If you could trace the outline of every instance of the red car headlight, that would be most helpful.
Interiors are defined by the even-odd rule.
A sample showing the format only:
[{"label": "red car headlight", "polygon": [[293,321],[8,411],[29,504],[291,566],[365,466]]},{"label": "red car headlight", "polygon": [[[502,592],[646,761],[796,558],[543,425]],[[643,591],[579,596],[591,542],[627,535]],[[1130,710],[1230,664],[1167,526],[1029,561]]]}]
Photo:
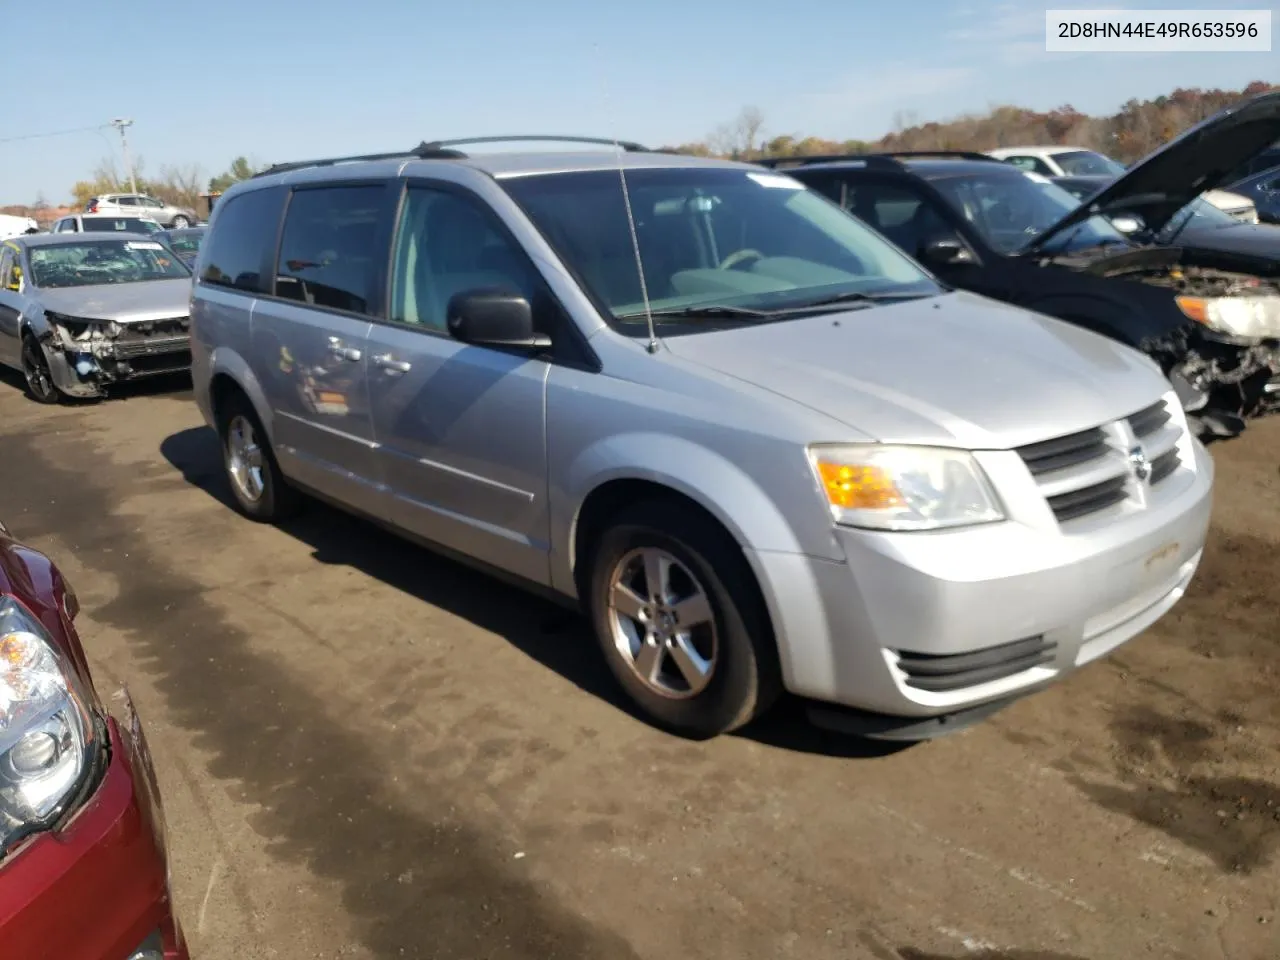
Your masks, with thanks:
[{"label": "red car headlight", "polygon": [[91,767],[92,752],[97,748],[95,724],[76,676],[41,623],[15,599],[0,596],[0,852],[27,834],[49,827],[76,797]]}]

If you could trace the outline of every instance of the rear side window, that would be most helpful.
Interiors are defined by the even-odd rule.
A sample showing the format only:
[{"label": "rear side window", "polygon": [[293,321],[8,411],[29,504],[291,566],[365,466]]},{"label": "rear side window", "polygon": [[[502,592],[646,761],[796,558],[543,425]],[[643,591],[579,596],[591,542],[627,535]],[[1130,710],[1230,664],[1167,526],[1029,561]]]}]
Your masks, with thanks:
[{"label": "rear side window", "polygon": [[243,193],[220,202],[215,220],[205,240],[200,278],[203,283],[252,292],[269,292],[269,277],[263,277],[264,265],[268,264],[275,246],[285,193],[280,189],[266,188]]},{"label": "rear side window", "polygon": [[275,279],[276,296],[317,306],[357,313],[367,312],[378,273],[386,254],[375,249],[378,242],[378,226],[385,189],[382,184],[296,190],[290,201],[286,215]]}]

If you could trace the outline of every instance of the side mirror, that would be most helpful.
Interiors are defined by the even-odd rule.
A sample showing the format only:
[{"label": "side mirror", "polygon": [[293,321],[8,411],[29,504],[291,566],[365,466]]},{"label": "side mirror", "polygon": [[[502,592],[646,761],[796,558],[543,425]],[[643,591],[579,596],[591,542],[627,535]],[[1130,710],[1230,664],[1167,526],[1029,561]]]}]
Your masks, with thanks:
[{"label": "side mirror", "polygon": [[500,347],[545,348],[551,345],[550,338],[537,334],[534,329],[532,308],[528,300],[519,294],[504,290],[486,289],[459,292],[450,298],[447,309],[447,328],[454,338],[469,344]]},{"label": "side mirror", "polygon": [[959,238],[953,235],[941,235],[930,239],[921,245],[920,252],[920,259],[930,266],[946,266],[972,263],[975,259],[970,251]]}]

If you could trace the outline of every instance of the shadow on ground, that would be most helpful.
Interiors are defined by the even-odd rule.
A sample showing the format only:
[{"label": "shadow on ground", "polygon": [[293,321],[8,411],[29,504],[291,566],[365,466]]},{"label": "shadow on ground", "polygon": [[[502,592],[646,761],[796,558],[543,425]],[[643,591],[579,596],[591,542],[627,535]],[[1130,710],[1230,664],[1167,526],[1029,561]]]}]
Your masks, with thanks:
[{"label": "shadow on ground", "polygon": [[1080,770],[1068,764],[1063,768],[1069,781],[1097,804],[1159,830],[1180,843],[1206,854],[1224,872],[1250,873],[1269,864],[1280,846],[1280,784],[1237,774],[1215,775],[1213,770],[1224,760],[1232,760],[1224,732],[1200,720],[1167,716],[1147,706],[1132,706],[1121,709],[1110,724],[1119,753],[1120,767],[1113,773]]},{"label": "shadow on ground", "polygon": [[[336,883],[355,935],[377,960],[428,958],[635,958],[628,942],[564,909],[522,869],[525,865],[476,828],[458,784],[426,778],[409,797],[391,790],[392,770],[300,680],[256,646],[205,599],[202,588],[136,535],[132,520],[113,515],[116,491],[136,485],[136,477],[102,459],[92,473],[58,469],[56,462],[76,462],[77,438],[10,432],[0,464],[0,488],[22,519],[22,536],[32,540],[76,531],[77,560],[116,579],[116,598],[89,614],[132,635],[131,647],[164,698],[173,724],[190,733],[194,748],[207,754],[209,772],[255,807],[250,823],[279,861],[304,865],[319,881]],[[42,461],[40,490],[30,489],[31,463]],[[364,550],[389,549],[390,541],[370,543],[366,533]],[[259,906],[247,901],[240,906],[251,916]]]},{"label": "shadow on ground", "polygon": [[906,947],[898,949],[897,956],[901,960],[1085,960],[1085,958],[1061,953],[1032,950],[987,950],[967,951],[962,954],[943,954]]},{"label": "shadow on ground", "polygon": [[[621,692],[598,651],[586,620],[573,612],[420,547],[373,524],[313,500],[304,512],[278,528],[309,546],[318,562],[347,566],[503,638],[525,654],[592,695],[644,722]],[[779,749],[844,758],[878,758],[902,751],[907,745],[858,739],[822,731],[809,724],[799,703],[786,699],[768,715],[737,734]],[[218,438],[211,428],[199,427],[172,434],[161,443],[161,454],[191,483],[232,511],[236,507],[222,467]]]},{"label": "shadow on ground", "polygon": [[[63,398],[62,403],[69,405],[93,405],[108,400],[115,400],[143,396],[191,402],[192,396],[192,381],[189,373],[175,373],[143,378],[130,382],[113,385],[107,398]],[[12,368],[0,366],[0,389],[7,388],[26,394],[25,378],[21,372]]]}]

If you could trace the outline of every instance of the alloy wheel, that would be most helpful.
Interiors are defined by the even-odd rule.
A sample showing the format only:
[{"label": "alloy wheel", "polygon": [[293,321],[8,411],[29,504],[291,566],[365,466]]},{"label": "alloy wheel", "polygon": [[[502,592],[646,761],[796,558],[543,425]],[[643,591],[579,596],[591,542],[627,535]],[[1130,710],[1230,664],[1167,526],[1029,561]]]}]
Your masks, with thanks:
[{"label": "alloy wheel", "polygon": [[683,562],[665,550],[655,547],[641,547],[624,554],[610,576],[609,601],[609,623],[617,653],[647,687],[666,698],[687,699],[699,695],[711,681],[717,664],[718,640],[714,614],[705,588]]}]

